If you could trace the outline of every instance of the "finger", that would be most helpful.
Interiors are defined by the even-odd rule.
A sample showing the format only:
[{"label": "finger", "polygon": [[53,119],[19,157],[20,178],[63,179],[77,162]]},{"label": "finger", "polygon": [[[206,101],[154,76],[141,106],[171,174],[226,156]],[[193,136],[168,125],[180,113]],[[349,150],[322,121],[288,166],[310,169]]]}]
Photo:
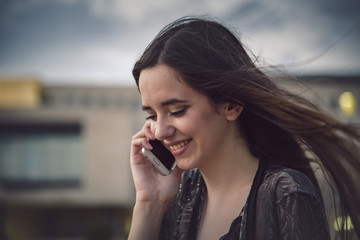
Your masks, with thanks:
[{"label": "finger", "polygon": [[155,140],[156,139],[154,135],[151,131],[150,125],[151,125],[150,121],[146,121],[144,125],[142,130],[145,135],[147,139]]},{"label": "finger", "polygon": [[144,147],[149,150],[153,149],[151,145],[146,138],[134,138],[131,145],[131,154],[134,156],[140,153],[141,152],[141,148]]},{"label": "finger", "polygon": [[152,150],[154,148],[152,146],[147,139],[142,139],[141,142],[142,146],[149,150]]},{"label": "finger", "polygon": [[132,145],[133,144],[139,143],[137,139],[151,139],[153,138],[153,134],[151,133],[149,129],[144,126],[141,130],[132,137],[132,143],[133,141]]}]

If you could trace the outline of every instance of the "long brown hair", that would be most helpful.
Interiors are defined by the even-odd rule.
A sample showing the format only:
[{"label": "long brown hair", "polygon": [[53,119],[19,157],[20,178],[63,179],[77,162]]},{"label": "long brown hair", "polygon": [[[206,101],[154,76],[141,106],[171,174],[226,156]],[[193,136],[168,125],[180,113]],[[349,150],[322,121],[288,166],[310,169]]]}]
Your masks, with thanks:
[{"label": "long brown hair", "polygon": [[[240,127],[245,133],[252,154],[266,160],[281,164],[298,170],[307,175],[320,192],[319,185],[313,170],[312,162],[316,162],[328,178],[330,184],[335,187],[340,199],[340,217],[350,216],[358,237],[360,237],[360,196],[359,185],[360,158],[357,144],[360,140],[360,132],[359,128],[345,124],[323,113],[309,101],[278,86],[254,64],[238,38],[227,28],[215,21],[203,18],[185,17],[170,24],[161,31],[150,44],[133,68],[133,75],[137,84],[142,70],[162,63],[175,69],[189,86],[206,95],[213,103],[224,102],[231,102],[235,104],[245,104],[244,110],[238,120]],[[345,229],[347,221],[340,221],[340,229]],[[347,231],[343,230],[341,235],[345,240]]]}]

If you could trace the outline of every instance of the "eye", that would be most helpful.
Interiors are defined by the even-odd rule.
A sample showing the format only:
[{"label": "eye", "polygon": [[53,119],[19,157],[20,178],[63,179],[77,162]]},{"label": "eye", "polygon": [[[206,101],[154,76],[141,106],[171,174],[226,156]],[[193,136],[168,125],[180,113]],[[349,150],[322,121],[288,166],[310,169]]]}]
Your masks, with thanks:
[{"label": "eye", "polygon": [[157,116],[155,115],[150,115],[144,119],[149,120],[154,120],[152,121],[156,120]]},{"label": "eye", "polygon": [[177,111],[171,112],[170,111],[170,116],[173,116],[178,117],[184,115],[188,109],[188,107],[186,107],[182,109]]}]

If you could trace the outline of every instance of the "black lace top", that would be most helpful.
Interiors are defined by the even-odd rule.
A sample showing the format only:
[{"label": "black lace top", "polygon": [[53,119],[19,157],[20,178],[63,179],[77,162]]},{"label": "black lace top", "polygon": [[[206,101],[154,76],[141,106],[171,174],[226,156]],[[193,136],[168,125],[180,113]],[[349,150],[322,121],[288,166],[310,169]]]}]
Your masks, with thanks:
[{"label": "black lace top", "polygon": [[[310,240],[315,239],[323,240],[330,239],[324,208],[320,197],[310,180],[303,174],[298,171],[269,163],[264,168],[261,179],[256,187],[257,193],[254,201],[249,197],[248,202],[244,205],[243,213],[236,218],[229,227],[229,232],[222,237],[221,240],[239,239],[240,240],[257,239],[261,240],[270,239],[274,240],[287,239],[297,240],[304,239]],[[177,196],[173,200],[169,205],[166,213],[164,217],[160,233],[160,239],[180,239],[185,240],[196,239],[203,207],[206,188],[204,181],[199,170],[195,169],[184,172]],[[247,225],[248,218],[247,215],[251,213],[252,208],[254,213],[253,235],[250,235]],[[253,189],[257,184],[253,184]],[[255,203],[248,203],[251,201]]]}]

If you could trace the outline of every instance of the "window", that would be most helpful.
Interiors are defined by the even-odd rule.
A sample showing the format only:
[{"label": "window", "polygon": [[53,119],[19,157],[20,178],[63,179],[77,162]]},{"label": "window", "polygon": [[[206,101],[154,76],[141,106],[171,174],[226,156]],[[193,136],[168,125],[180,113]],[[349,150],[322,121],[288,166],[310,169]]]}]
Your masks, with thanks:
[{"label": "window", "polygon": [[75,187],[79,186],[82,175],[82,167],[83,163],[82,156],[82,136],[81,125],[77,123],[66,124],[61,123],[59,124],[4,124],[0,125],[0,183],[3,188],[11,190],[34,188]]}]

